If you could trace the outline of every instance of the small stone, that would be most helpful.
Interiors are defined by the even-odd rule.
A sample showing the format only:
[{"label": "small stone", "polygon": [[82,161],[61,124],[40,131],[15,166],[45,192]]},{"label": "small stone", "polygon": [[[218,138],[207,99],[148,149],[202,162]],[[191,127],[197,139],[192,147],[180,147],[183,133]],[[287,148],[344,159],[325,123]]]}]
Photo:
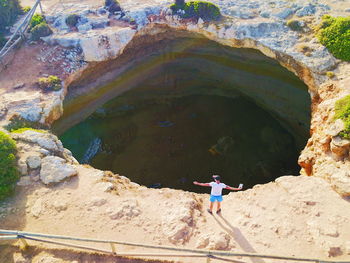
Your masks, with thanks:
[{"label": "small stone", "polygon": [[107,182],[100,182],[96,184],[95,188],[98,188],[96,189],[103,192],[107,192],[113,189],[114,187],[113,183]]},{"label": "small stone", "polygon": [[31,209],[31,214],[35,217],[39,217],[41,213],[42,209],[42,201],[39,197],[39,199],[37,199]]},{"label": "small stone", "polygon": [[17,84],[17,85],[12,88],[14,89],[20,89],[26,86],[25,85],[24,83],[19,83],[21,84]]},{"label": "small stone", "polygon": [[55,202],[54,200],[53,206],[56,211],[59,212],[67,210],[68,207],[67,203],[62,201],[56,200]]}]

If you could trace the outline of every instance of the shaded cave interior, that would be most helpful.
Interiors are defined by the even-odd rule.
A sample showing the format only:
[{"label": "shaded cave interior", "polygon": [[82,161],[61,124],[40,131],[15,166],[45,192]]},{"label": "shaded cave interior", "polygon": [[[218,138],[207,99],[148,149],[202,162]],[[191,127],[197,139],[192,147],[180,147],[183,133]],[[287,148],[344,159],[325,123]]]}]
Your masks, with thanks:
[{"label": "shaded cave interior", "polygon": [[60,137],[65,147],[71,150],[77,160],[102,170],[108,170],[125,176],[137,183],[151,187],[167,187],[207,193],[207,189],[192,185],[192,181],[210,182],[213,174],[220,174],[227,185],[236,186],[240,183],[245,184],[245,188],[272,181],[282,175],[298,175],[300,168],[297,163],[297,159],[309,136],[310,114],[310,98],[306,85],[293,74],[284,68],[277,62],[252,49],[241,49],[228,47],[202,37],[186,34],[169,34],[163,35],[138,37],[124,51],[122,55],[114,60],[95,64],[70,85],[68,94],[64,103],[64,116],[54,124],[53,129]]}]

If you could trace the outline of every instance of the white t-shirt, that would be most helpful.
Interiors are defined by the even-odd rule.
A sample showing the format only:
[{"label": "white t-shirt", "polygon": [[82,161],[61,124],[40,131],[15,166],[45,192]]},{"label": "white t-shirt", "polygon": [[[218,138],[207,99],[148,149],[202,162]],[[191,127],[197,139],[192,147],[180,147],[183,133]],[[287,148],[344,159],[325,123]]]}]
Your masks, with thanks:
[{"label": "white t-shirt", "polygon": [[222,194],[222,189],[226,188],[227,186],[223,183],[219,183],[219,184],[215,182],[211,182],[208,184],[212,187],[211,191],[211,195],[217,196],[221,196]]}]

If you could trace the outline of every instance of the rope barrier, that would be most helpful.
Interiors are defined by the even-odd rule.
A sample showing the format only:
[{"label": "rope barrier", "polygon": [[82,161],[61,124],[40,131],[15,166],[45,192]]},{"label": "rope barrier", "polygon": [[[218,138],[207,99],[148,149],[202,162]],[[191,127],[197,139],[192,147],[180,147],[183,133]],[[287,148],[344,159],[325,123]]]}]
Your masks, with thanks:
[{"label": "rope barrier", "polygon": [[[165,246],[151,245],[136,243],[111,240],[106,240],[76,237],[57,235],[51,235],[39,233],[33,233],[21,231],[9,230],[0,230],[0,240],[19,239],[23,241],[25,240],[29,240],[76,248],[83,249],[115,255],[124,256],[136,256],[145,257],[150,256],[155,257],[159,256],[180,257],[204,257],[209,258],[214,257],[219,260],[221,259],[215,256],[236,257],[262,258],[271,259],[277,259],[293,261],[304,262],[327,263],[350,263],[350,261],[332,261],[309,258],[303,258],[282,256],[251,253],[238,253],[223,251],[212,250],[190,249],[173,247]],[[115,244],[136,247],[166,250],[188,253],[192,254],[154,254],[144,253],[140,254],[132,253],[116,253],[114,245]],[[47,239],[71,240],[74,241],[96,243],[110,244],[113,251],[111,251],[84,246],[48,240]],[[40,239],[45,237],[46,239]]]}]

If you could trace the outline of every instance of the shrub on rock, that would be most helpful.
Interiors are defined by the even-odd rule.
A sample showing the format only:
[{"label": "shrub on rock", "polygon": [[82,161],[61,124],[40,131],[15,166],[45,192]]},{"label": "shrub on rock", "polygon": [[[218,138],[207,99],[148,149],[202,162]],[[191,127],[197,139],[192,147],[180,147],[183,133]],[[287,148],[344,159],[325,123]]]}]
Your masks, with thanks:
[{"label": "shrub on rock", "polygon": [[350,95],[348,95],[343,98],[338,100],[335,105],[335,114],[334,118],[337,119],[341,119],[344,123],[344,130],[339,133],[339,135],[343,138],[350,139]]},{"label": "shrub on rock", "polygon": [[45,20],[43,16],[39,14],[35,14],[32,18],[30,23],[30,27],[29,25],[30,29],[31,29],[40,24],[44,22],[45,22]]},{"label": "shrub on rock", "polygon": [[336,58],[341,59],[346,61],[350,61],[350,17],[338,17],[324,16],[321,23],[318,27],[318,33],[317,35],[319,40]]},{"label": "shrub on rock", "polygon": [[286,24],[291,30],[296,31],[302,31],[302,29],[303,29],[301,24],[298,20],[294,20],[292,19],[288,21],[287,22]]},{"label": "shrub on rock", "polygon": [[50,28],[47,24],[46,22],[42,22],[31,29],[31,39],[35,41],[39,40],[42,37],[48,36],[48,35],[52,34],[52,30]]},{"label": "shrub on rock", "polygon": [[[221,15],[220,10],[217,6],[209,2],[201,1],[193,1],[185,3],[182,2],[184,1],[177,1],[172,5],[170,7],[174,14],[175,13],[179,15],[183,18],[194,18],[198,19],[200,18],[206,21],[216,20],[220,19]],[[183,12],[180,11],[183,10]]]},{"label": "shrub on rock", "polygon": [[19,177],[19,173],[16,166],[16,160],[15,156],[16,152],[16,145],[15,141],[10,138],[6,133],[0,131],[0,200],[10,195],[14,189],[15,184]]},{"label": "shrub on rock", "polygon": [[62,87],[61,79],[59,77],[52,75],[48,76],[50,77],[39,78],[38,81],[38,83],[39,87],[45,91],[49,91],[51,89],[55,91],[60,90]]},{"label": "shrub on rock", "polygon": [[116,0],[105,0],[105,6],[107,10],[111,13],[113,13],[121,11],[121,7],[119,2]]},{"label": "shrub on rock", "polygon": [[0,0],[0,31],[4,31],[6,27],[10,25],[16,20],[18,15],[22,13],[22,9],[20,5],[18,0]]},{"label": "shrub on rock", "polygon": [[65,21],[67,25],[71,27],[75,27],[77,24],[79,20],[80,16],[76,14],[70,14],[66,19]]}]

